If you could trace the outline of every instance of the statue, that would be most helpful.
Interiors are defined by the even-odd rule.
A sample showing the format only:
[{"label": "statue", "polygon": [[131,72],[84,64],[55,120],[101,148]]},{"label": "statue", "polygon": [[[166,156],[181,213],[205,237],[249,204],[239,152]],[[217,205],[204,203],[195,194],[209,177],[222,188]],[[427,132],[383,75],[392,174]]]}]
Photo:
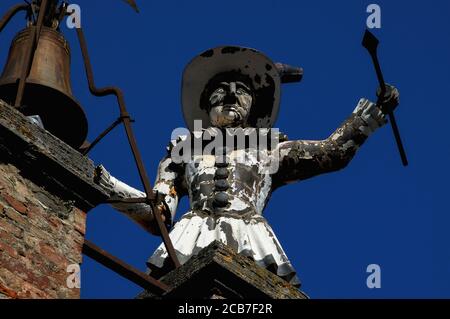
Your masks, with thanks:
[{"label": "statue", "polygon": [[[238,129],[246,135],[256,131],[271,131],[279,110],[281,80],[277,67],[270,59],[256,50],[240,47],[219,47],[204,52],[192,60],[183,72],[182,93],[182,104],[185,121],[192,134],[170,141],[167,154],[160,162],[154,190],[163,195],[161,201],[156,204],[161,207],[163,221],[171,228],[170,236],[181,264],[212,242],[218,240],[252,259],[260,266],[268,269],[295,286],[300,285],[296,272],[262,213],[273,191],[286,184],[344,168],[350,161],[358,149],[371,134],[386,123],[386,114],[393,111],[398,104],[399,94],[395,87],[388,85],[386,92],[380,99],[378,105],[362,98],[352,113],[330,137],[321,141],[289,140],[281,133],[276,134],[276,143],[270,147],[261,149],[247,141],[244,148],[215,147],[211,154],[196,154],[185,156],[182,162],[173,155],[180,143],[195,139],[196,131],[214,138],[222,132],[227,136],[229,129]],[[110,192],[111,199],[138,198],[146,197],[144,193],[114,178],[101,164],[97,169],[96,181]],[[151,207],[146,204],[114,203],[113,207],[127,216],[151,233],[158,233]],[[148,260],[149,274],[158,278],[167,271],[167,251],[162,243]],[[189,196],[190,208],[173,226],[178,200],[185,195]],[[263,169],[271,161],[276,162],[275,170]]]}]

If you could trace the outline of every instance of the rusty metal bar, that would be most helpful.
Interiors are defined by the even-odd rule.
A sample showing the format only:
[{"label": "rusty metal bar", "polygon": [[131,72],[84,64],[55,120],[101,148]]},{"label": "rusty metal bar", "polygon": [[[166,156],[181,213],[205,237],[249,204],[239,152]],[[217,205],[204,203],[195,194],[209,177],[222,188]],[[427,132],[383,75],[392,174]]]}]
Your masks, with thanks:
[{"label": "rusty metal bar", "polygon": [[30,34],[27,50],[25,61],[24,65],[22,67],[22,71],[21,75],[19,79],[19,83],[15,103],[15,107],[20,107],[22,103],[23,96],[25,88],[26,80],[30,72],[35,53],[39,40],[40,34],[43,24],[49,1],[50,0],[42,0],[39,11],[38,19],[36,25]]},{"label": "rusty metal bar", "polygon": [[123,122],[128,140],[138,169],[139,175],[147,197],[147,204],[151,207],[158,225],[162,238],[169,256],[175,268],[180,267],[180,263],[177,257],[167,229],[162,220],[159,210],[154,203],[156,196],[151,187],[136,141],[131,125],[131,118],[127,111],[123,93],[118,87],[107,87],[99,89],[95,85],[93,73],[87,49],[87,45],[82,28],[77,28],[77,33],[84,61],[89,87],[91,93],[96,96],[116,95],[120,111],[120,116]]},{"label": "rusty metal bar", "polygon": [[87,155],[104,137],[108,134],[117,126],[122,123],[123,119],[120,117],[116,120],[106,129],[91,143],[87,149],[82,152],[84,154],[82,155]]},{"label": "rusty metal bar", "polygon": [[111,204],[116,203],[147,203],[148,199],[146,198],[125,198],[123,199],[113,199],[107,200],[107,203]]},{"label": "rusty metal bar", "polygon": [[143,288],[158,295],[161,295],[171,289],[167,285],[161,282],[125,263],[116,257],[110,254],[86,239],[82,249],[82,253],[91,258],[125,278],[133,282]]},{"label": "rusty metal bar", "polygon": [[10,21],[18,12],[23,11],[27,11],[29,7],[29,5],[27,4],[20,4],[13,6],[3,17],[0,21],[0,34],[6,26]]},{"label": "rusty metal bar", "polygon": [[36,33],[36,26],[30,26],[31,30],[26,51],[24,64],[22,66],[22,71],[20,77],[17,82],[19,82],[15,101],[14,106],[16,107],[20,107],[22,103],[23,96],[27,77],[31,69],[31,65],[33,60],[35,51]]}]

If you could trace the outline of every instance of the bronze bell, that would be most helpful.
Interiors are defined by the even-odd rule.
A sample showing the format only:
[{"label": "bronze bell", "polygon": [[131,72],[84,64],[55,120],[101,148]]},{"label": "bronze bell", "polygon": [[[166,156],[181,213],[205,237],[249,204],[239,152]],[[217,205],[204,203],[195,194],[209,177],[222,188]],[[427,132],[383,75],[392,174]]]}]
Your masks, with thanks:
[{"label": "bronze bell", "polygon": [[[84,111],[72,94],[70,78],[70,50],[69,45],[60,32],[47,27],[42,27],[38,45],[36,49],[30,72],[26,82],[21,111],[26,115],[40,115],[45,129],[71,146],[77,149],[83,144],[87,135],[88,124]],[[26,28],[17,34],[11,45],[7,62],[0,78],[0,98],[14,106],[21,71],[24,64],[27,45],[33,28]]]}]

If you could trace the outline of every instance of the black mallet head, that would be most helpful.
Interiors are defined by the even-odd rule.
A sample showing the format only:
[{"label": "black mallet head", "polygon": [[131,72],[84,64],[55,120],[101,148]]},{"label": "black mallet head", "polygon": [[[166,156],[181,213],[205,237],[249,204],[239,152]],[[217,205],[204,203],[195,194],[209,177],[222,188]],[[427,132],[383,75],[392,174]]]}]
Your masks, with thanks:
[{"label": "black mallet head", "polygon": [[370,52],[372,52],[376,50],[378,46],[379,42],[379,40],[368,30],[366,30],[363,38],[362,45]]},{"label": "black mallet head", "polygon": [[139,10],[135,1],[136,0],[121,0],[124,2],[128,4],[138,13],[139,13]]}]

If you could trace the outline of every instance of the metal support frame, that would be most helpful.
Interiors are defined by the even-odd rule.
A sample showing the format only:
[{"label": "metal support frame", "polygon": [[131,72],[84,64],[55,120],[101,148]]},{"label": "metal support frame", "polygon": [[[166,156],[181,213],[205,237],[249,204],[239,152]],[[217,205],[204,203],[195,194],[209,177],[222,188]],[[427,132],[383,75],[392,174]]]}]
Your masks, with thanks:
[{"label": "metal support frame", "polygon": [[86,239],[82,251],[87,256],[93,259],[104,266],[114,271],[125,278],[133,282],[143,288],[158,295],[160,295],[168,291],[170,287],[163,283],[144,273],[125,263]]},{"label": "metal support frame", "polygon": [[[180,267],[180,263],[177,257],[166,227],[162,220],[159,208],[154,204],[159,195],[152,190],[136,141],[131,125],[133,121],[127,111],[123,93],[119,88],[115,87],[96,88],[94,78],[83,30],[80,28],[77,33],[82,53],[90,91],[93,95],[101,97],[111,95],[116,95],[121,116],[113,123],[101,134],[94,141],[83,153],[86,155],[97,144],[110,132],[121,123],[124,123],[125,130],[146,195],[146,198],[134,198],[122,200],[123,202],[136,203],[147,203],[152,209],[163,241],[172,263],[175,268]],[[170,288],[161,282],[150,276],[145,274],[121,261],[112,255],[86,240],[83,246],[83,253],[122,276],[146,289],[158,294],[162,294]],[[28,42],[24,61],[20,78],[18,80],[18,88],[15,101],[15,107],[20,108],[22,103],[27,78],[31,69],[34,57],[47,11],[52,0],[42,0],[39,10],[38,18],[36,24],[28,27],[33,28]],[[20,4],[12,7],[0,20],[0,33],[14,16],[21,11],[30,11],[30,4]]]},{"label": "metal support frame", "polygon": [[39,40],[42,27],[49,2],[48,0],[42,0],[40,8],[37,22],[35,26],[30,26],[34,32],[30,32],[30,37],[28,40],[28,45],[26,51],[26,56],[19,81],[17,93],[14,107],[21,107],[24,92],[27,78],[31,69],[35,53]]},{"label": "metal support frame", "polygon": [[29,5],[27,4],[18,4],[9,9],[9,11],[4,15],[0,21],[0,33],[2,32],[4,28],[17,13],[21,11],[26,11],[29,9]]},{"label": "metal support frame", "polygon": [[[33,28],[30,38],[28,40],[24,64],[22,65],[22,69],[20,77],[18,80],[18,88],[14,105],[16,107],[20,107],[21,105],[25,88],[26,80],[29,74],[37,45],[45,16],[45,12],[48,5],[48,0],[42,0],[41,8],[36,25],[29,27]],[[20,5],[13,6],[5,15],[0,22],[0,33],[4,28],[17,13],[21,11],[26,11],[30,9],[30,5],[24,4],[18,4]]]},{"label": "metal support frame", "polygon": [[116,95],[120,113],[120,117],[105,131],[94,141],[97,143],[121,122],[124,124],[125,130],[135,161],[144,190],[146,194],[146,198],[145,202],[151,207],[155,218],[163,241],[172,263],[175,268],[177,268],[181,265],[179,261],[165,225],[162,220],[159,208],[156,206],[154,201],[157,197],[150,184],[148,176],[139,151],[131,124],[132,122],[130,115],[127,111],[123,93],[118,87],[110,87],[98,88],[95,86],[94,77],[91,65],[86,42],[82,28],[77,28],[76,30],[82,53],[86,71],[90,92],[95,96],[101,97],[111,95]]}]

